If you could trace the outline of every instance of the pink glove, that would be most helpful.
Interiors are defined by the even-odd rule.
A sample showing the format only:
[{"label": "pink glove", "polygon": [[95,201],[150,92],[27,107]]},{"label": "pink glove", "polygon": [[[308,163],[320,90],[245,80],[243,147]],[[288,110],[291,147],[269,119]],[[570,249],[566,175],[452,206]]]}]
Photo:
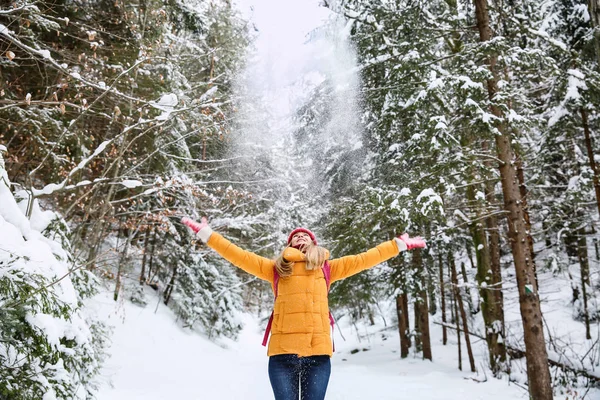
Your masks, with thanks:
[{"label": "pink glove", "polygon": [[208,226],[207,220],[206,217],[202,217],[200,223],[187,217],[183,217],[181,221],[184,224],[190,228],[196,233],[200,231],[202,229]]},{"label": "pink glove", "polygon": [[408,234],[406,233],[398,237],[401,240],[407,245],[407,250],[411,250],[417,248],[425,248],[426,244],[425,240],[420,237],[410,238]]}]

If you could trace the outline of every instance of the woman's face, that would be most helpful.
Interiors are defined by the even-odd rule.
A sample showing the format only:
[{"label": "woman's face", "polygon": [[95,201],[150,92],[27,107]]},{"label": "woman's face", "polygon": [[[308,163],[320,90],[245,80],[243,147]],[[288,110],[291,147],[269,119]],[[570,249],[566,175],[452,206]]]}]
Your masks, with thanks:
[{"label": "woman's face", "polygon": [[293,247],[302,247],[306,246],[312,242],[311,238],[310,237],[307,233],[303,232],[298,232],[292,236],[292,241],[291,239],[290,246]]}]

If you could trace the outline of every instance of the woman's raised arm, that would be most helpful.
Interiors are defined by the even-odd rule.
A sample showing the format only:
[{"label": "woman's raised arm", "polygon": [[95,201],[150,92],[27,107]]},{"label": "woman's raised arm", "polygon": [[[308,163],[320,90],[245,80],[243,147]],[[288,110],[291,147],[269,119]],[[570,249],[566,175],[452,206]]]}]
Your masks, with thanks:
[{"label": "woman's raised arm", "polygon": [[416,248],[422,248],[426,246],[425,242],[421,237],[410,238],[407,233],[399,237],[381,244],[365,252],[355,255],[347,256],[329,261],[331,269],[331,282],[337,281],[353,275],[362,271],[373,267],[399,254],[400,251],[410,250]]},{"label": "woman's raised arm", "polygon": [[229,262],[247,272],[261,279],[271,282],[274,280],[274,273],[275,261],[242,249],[212,230],[208,224],[204,216],[199,223],[184,216],[181,221],[197,234],[195,235]]}]

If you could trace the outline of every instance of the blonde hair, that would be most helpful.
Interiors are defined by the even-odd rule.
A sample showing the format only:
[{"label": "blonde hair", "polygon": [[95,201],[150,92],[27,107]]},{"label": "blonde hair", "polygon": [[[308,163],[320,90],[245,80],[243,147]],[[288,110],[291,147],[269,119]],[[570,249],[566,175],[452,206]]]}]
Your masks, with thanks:
[{"label": "blonde hair", "polygon": [[[314,270],[322,267],[326,260],[327,255],[327,251],[323,248],[312,243],[311,243],[300,249],[305,255],[306,263],[306,270]],[[291,275],[294,262],[286,260],[283,256],[287,247],[284,249],[276,260],[275,267],[280,277],[286,277]]]}]

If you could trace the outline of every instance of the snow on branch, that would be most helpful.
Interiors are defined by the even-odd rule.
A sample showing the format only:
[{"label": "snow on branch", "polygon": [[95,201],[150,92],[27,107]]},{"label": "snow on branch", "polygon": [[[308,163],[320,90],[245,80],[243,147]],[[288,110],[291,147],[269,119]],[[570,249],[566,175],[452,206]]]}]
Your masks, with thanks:
[{"label": "snow on branch", "polygon": [[[56,69],[76,80],[83,85],[99,90],[101,94],[88,108],[107,94],[115,95],[125,100],[135,102],[143,106],[148,106],[165,112],[165,106],[162,102],[162,97],[160,102],[147,101],[140,98],[134,97],[121,92],[115,88],[116,83],[124,76],[142,64],[152,59],[148,57],[138,59],[132,66],[115,77],[112,84],[108,86],[102,82],[98,83],[89,80],[82,77],[79,73],[71,71],[66,67],[66,64],[60,64],[52,58],[49,50],[45,49],[36,49],[27,45],[17,38],[13,34],[5,25],[0,24],[0,36],[4,36],[10,42],[33,56],[40,57],[47,63]],[[200,106],[204,107],[216,107],[212,100],[207,103]],[[214,91],[209,90],[205,95],[211,95]],[[173,109],[170,112],[177,111]]]},{"label": "snow on branch", "polygon": [[9,15],[18,12],[28,11],[32,11],[39,12],[39,8],[35,5],[31,4],[24,4],[24,5],[17,7],[16,7],[9,9],[4,10],[0,10],[0,15]]},{"label": "snow on branch", "polygon": [[[72,170],[68,174],[63,181],[57,184],[53,183],[47,185],[41,189],[32,189],[33,197],[38,197],[44,195],[50,195],[58,191],[72,188],[80,186],[79,184],[67,186],[66,184],[73,175],[84,168],[90,161],[102,153],[103,153],[107,146],[131,130],[143,124],[153,122],[152,120],[141,120],[141,121],[133,125],[127,127],[118,135],[111,139],[102,142],[90,156],[80,161],[78,165]],[[90,184],[91,182],[85,180],[85,184]],[[100,180],[96,180],[93,182],[97,182]]]},{"label": "snow on branch", "polygon": [[61,183],[57,184],[54,183],[46,185],[42,190],[32,189],[33,197],[38,197],[44,195],[49,195],[57,191],[65,188],[66,184],[70,178],[77,172],[85,167],[91,160],[104,151],[107,146],[114,141],[114,138],[109,140],[102,142],[90,156],[83,160],[72,170],[69,173]]},{"label": "snow on branch", "polygon": [[429,214],[427,213],[432,210],[434,206],[438,205],[439,212],[443,214],[443,202],[440,196],[431,188],[427,188],[422,191],[416,198],[416,202],[419,203],[424,199],[423,206],[421,209],[421,214],[425,215]]}]

